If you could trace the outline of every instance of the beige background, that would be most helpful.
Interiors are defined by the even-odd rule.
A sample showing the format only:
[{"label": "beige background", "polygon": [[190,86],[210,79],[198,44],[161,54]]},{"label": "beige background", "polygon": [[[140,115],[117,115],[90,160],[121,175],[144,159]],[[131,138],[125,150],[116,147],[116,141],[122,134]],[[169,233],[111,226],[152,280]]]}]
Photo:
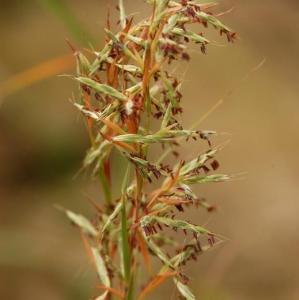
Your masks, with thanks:
[{"label": "beige background", "polygon": [[[202,124],[202,128],[213,129],[223,133],[220,140],[230,139],[230,144],[220,153],[221,171],[231,173],[247,172],[242,179],[225,184],[213,185],[197,188],[198,192],[219,205],[219,212],[213,215],[191,213],[195,219],[231,239],[225,245],[201,257],[197,264],[190,267],[193,288],[201,300],[262,300],[299,299],[299,277],[298,194],[299,160],[298,156],[299,138],[298,134],[299,84],[299,5],[297,0],[240,0],[222,1],[223,9],[234,7],[234,11],[223,19],[239,32],[240,40],[233,46],[209,47],[208,56],[194,54],[190,67],[185,66],[184,88],[185,126],[192,124],[222,97],[225,102]],[[86,200],[87,196],[100,199],[98,187],[86,178],[73,179],[88,146],[88,142],[82,120],[68,101],[76,87],[69,79],[54,77],[4,98],[0,112],[0,298],[13,300],[42,299],[87,299],[93,294],[94,276],[85,254],[78,234],[53,207],[55,203],[89,214],[93,211]],[[71,36],[59,19],[43,9],[34,1],[2,1],[0,8],[0,82],[33,65],[68,52],[64,39]],[[73,12],[101,44],[107,1],[89,0],[68,1]],[[130,12],[146,12],[143,1],[125,1]],[[169,286],[158,290],[153,299],[168,299]],[[196,144],[186,150],[187,157],[199,149]],[[265,57],[266,61],[256,72],[252,71]]]}]

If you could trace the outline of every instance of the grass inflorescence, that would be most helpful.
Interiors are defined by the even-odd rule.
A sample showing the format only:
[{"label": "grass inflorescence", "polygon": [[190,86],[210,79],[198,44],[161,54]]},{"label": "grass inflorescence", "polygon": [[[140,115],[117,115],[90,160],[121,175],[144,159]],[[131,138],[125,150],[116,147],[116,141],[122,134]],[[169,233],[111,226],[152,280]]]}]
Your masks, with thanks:
[{"label": "grass inflorescence", "polygon": [[[230,179],[229,175],[213,173],[218,169],[219,164],[215,157],[220,148],[213,148],[211,141],[216,132],[207,130],[194,130],[184,129],[178,118],[183,111],[181,104],[181,82],[170,69],[174,62],[190,59],[188,44],[193,43],[197,44],[200,51],[205,55],[209,41],[202,33],[192,31],[188,25],[197,24],[203,28],[213,27],[231,43],[237,36],[211,12],[216,3],[201,4],[197,1],[148,0],[151,7],[151,16],[136,24],[132,17],[126,17],[123,1],[119,2],[118,9],[120,13],[119,32],[113,33],[109,25],[105,30],[105,45],[103,50],[85,54],[74,49],[74,53],[77,60],[77,73],[75,78],[80,87],[80,100],[75,105],[85,116],[91,142],[91,146],[83,163],[83,168],[91,170],[92,174],[100,178],[105,197],[105,205],[97,205],[97,221],[93,222],[80,215],[67,211],[67,215],[82,231],[82,235],[89,254],[94,262],[100,282],[97,286],[100,292],[96,299],[109,299],[116,298],[129,300],[136,299],[142,300],[167,279],[172,278],[180,296],[188,300],[196,299],[188,285],[188,279],[182,268],[189,260],[196,260],[197,256],[221,242],[220,236],[203,227],[185,220],[182,213],[186,207],[204,208],[209,212],[215,210],[213,206],[197,196],[193,191],[193,185],[214,182],[226,181]],[[113,150],[126,160],[128,165],[118,198],[113,200],[112,191],[115,175],[111,171],[111,156]],[[184,161],[176,150],[182,141],[199,140],[206,144],[209,149],[189,161]],[[164,153],[159,161],[149,161],[153,143],[161,145]],[[149,278],[147,282],[139,282],[136,271],[140,268],[147,270]],[[187,236],[182,244],[169,234],[171,230],[182,232]],[[172,166],[166,164],[163,160],[170,152],[174,154],[176,163]],[[162,265],[159,271],[154,271],[151,263],[152,257],[156,257]]]}]

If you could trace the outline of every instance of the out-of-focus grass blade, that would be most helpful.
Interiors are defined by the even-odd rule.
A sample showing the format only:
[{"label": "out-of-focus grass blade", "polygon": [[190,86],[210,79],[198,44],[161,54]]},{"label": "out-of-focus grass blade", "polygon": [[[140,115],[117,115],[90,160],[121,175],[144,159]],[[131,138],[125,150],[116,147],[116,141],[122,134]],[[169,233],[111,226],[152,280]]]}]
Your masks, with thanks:
[{"label": "out-of-focus grass blade", "polygon": [[178,290],[181,294],[186,300],[196,300],[195,296],[193,294],[187,285],[184,284],[176,279],[174,279],[174,281]]},{"label": "out-of-focus grass blade", "polygon": [[93,39],[90,35],[82,26],[70,9],[66,3],[65,0],[37,0],[38,2],[42,6],[49,11],[50,11],[60,19],[66,27],[67,29],[73,36],[78,42],[81,42],[85,44],[89,42],[93,44]]},{"label": "out-of-focus grass blade", "polygon": [[116,218],[120,211],[122,207],[122,203],[120,201],[116,206],[114,210],[110,216],[108,218],[102,229],[101,234],[103,234],[113,221]]},{"label": "out-of-focus grass blade", "polygon": [[94,237],[96,237],[98,236],[98,232],[95,228],[87,218],[79,214],[77,214],[69,210],[64,210],[65,213],[68,218],[85,233]]},{"label": "out-of-focus grass blade", "polygon": [[143,300],[146,296],[152,292],[163,283],[164,283],[165,280],[172,276],[176,275],[178,273],[176,272],[167,271],[158,274],[149,282],[141,292],[138,298],[138,300]]},{"label": "out-of-focus grass blade", "polygon": [[66,55],[60,56],[46,61],[32,67],[26,70],[16,74],[4,81],[0,83],[0,98],[6,97],[20,90],[30,86],[36,83],[59,74],[75,66],[75,60],[72,53]]},{"label": "out-of-focus grass blade", "polygon": [[[97,270],[98,275],[102,282],[105,286],[110,287],[110,280],[106,266],[104,260],[101,255],[98,249],[93,247],[91,249],[94,256],[94,259]],[[108,291],[105,291],[103,295],[100,296],[96,299],[106,299],[106,297],[108,293]]]},{"label": "out-of-focus grass blade", "polygon": [[122,28],[125,28],[126,26],[126,15],[124,5],[123,0],[119,0],[119,4],[120,16],[120,20]]}]

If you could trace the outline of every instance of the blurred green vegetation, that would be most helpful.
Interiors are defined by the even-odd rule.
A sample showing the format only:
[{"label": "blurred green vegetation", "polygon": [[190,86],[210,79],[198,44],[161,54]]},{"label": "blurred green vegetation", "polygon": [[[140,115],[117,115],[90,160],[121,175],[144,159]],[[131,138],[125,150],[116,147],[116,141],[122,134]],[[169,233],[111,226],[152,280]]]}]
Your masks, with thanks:
[{"label": "blurred green vegetation", "polygon": [[40,4],[43,7],[47,10],[51,12],[58,17],[61,22],[65,25],[68,30],[73,36],[75,38],[79,41],[88,44],[94,44],[94,40],[91,36],[83,27],[83,26],[78,20],[72,12],[69,6],[65,0],[37,0]]}]

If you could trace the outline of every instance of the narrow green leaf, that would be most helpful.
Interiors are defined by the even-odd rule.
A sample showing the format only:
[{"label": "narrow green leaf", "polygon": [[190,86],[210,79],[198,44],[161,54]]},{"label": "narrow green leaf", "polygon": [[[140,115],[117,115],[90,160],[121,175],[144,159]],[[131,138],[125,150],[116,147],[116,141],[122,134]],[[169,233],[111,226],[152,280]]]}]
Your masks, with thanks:
[{"label": "narrow green leaf", "polygon": [[142,38],[135,36],[134,36],[130,34],[127,34],[125,35],[127,39],[133,42],[139,46],[145,47],[146,43],[145,42]]},{"label": "narrow green leaf", "polygon": [[106,33],[113,43],[118,43],[119,41],[118,35],[116,35],[111,31],[108,29],[106,28],[104,29]]},{"label": "narrow green leaf", "polygon": [[91,66],[89,61],[85,55],[81,52],[77,52],[76,59],[77,57],[77,72],[78,76],[82,75],[83,74],[88,74],[90,71]]},{"label": "narrow green leaf", "polygon": [[145,239],[146,242],[148,246],[152,251],[161,261],[163,263],[170,268],[174,268],[171,262],[165,253],[159,248],[157,244],[154,243],[152,239],[149,238],[144,235]]},{"label": "narrow green leaf", "polygon": [[[84,159],[83,163],[83,167],[86,168],[87,168],[96,163],[98,164],[100,161],[100,165],[104,158],[108,156],[106,155],[109,154],[112,146],[112,144],[110,141],[106,140],[103,140],[99,145],[91,147],[88,151]],[[98,170],[97,168],[93,173],[95,174]]]},{"label": "narrow green leaf", "polygon": [[167,7],[170,0],[158,0],[160,1],[156,1],[156,8],[155,12],[154,19],[150,27],[150,32],[154,32],[159,25],[163,18],[166,14],[167,12],[166,7]]},{"label": "narrow green leaf", "polygon": [[176,27],[177,28],[172,29],[171,33],[189,38],[193,41],[197,43],[205,43],[203,44],[209,43],[209,40],[208,40],[202,36],[195,33],[191,31],[184,30]]},{"label": "narrow green leaf", "polygon": [[178,290],[181,294],[186,300],[196,300],[195,296],[194,296],[189,287],[178,280],[179,279],[174,278],[174,282]]},{"label": "narrow green leaf", "polygon": [[[137,66],[130,64],[122,64],[118,63],[116,64],[115,64],[119,69],[132,73],[135,75],[137,73],[141,73],[141,68]],[[107,62],[111,64],[115,63],[114,62],[114,60],[110,57],[108,57],[104,60]]]},{"label": "narrow green leaf", "polygon": [[81,215],[75,213],[69,210],[64,210],[68,218],[76,225],[85,233],[90,235],[96,237],[98,236],[98,232],[87,218]]},{"label": "narrow green leaf", "polygon": [[[106,28],[105,31],[111,40],[109,41],[109,45],[110,43],[112,47],[113,44],[117,44],[119,48],[120,46],[124,52],[125,55],[138,62],[139,62],[137,58],[133,53],[127,46],[127,45],[121,42],[119,38],[120,34],[121,33],[115,34]],[[106,56],[105,54],[105,60],[109,59],[108,58],[107,54]],[[101,60],[104,61],[104,59]],[[110,49],[109,50],[110,52]]]},{"label": "narrow green leaf", "polygon": [[126,90],[127,93],[131,94],[135,94],[141,91],[142,89],[142,84],[143,83],[139,82],[138,83],[134,85],[127,89]]},{"label": "narrow green leaf", "polygon": [[88,86],[95,90],[97,92],[102,93],[122,101],[126,101],[128,100],[127,96],[126,96],[117,90],[110,86],[105,84],[101,84],[87,77],[78,77],[75,79],[79,81],[79,82]]},{"label": "narrow green leaf", "polygon": [[141,69],[138,67],[134,65],[128,65],[116,64],[117,67],[128,72],[135,73],[141,73]]},{"label": "narrow green leaf", "polygon": [[103,234],[117,216],[122,208],[122,204],[120,201],[116,206],[113,212],[112,213],[108,218],[102,229],[101,234]]},{"label": "narrow green leaf", "polygon": [[162,45],[166,46],[168,45],[177,47],[181,49],[182,50],[186,50],[187,46],[183,44],[176,41],[172,40],[169,38],[160,38],[158,42]]},{"label": "narrow green leaf", "polygon": [[168,23],[164,26],[163,31],[164,35],[165,34],[169,33],[172,29],[174,29],[177,24],[178,21],[180,17],[180,13],[179,15],[178,13],[173,15],[168,19]]},{"label": "narrow green leaf", "polygon": [[175,228],[183,230],[187,230],[200,234],[211,234],[213,233],[204,228],[200,226],[191,224],[186,221],[182,220],[173,219],[165,217],[151,216],[146,216],[142,218],[140,222],[142,227],[143,227],[154,222],[160,223]]},{"label": "narrow green leaf", "polygon": [[191,161],[186,163],[185,164],[180,170],[180,176],[183,176],[202,166],[210,159],[214,157],[218,150],[219,149],[211,149],[213,150],[208,150],[207,152],[200,155],[198,157]]},{"label": "narrow green leaf", "polygon": [[179,107],[179,98],[177,94],[177,93],[179,86],[176,87],[176,89],[173,85],[173,84],[170,79],[165,76],[165,74],[161,73],[162,79],[165,86],[165,89],[168,97],[173,108],[175,108]]},{"label": "narrow green leaf", "polygon": [[171,114],[172,106],[171,102],[169,103],[163,118],[161,125],[161,129],[165,129],[169,124],[169,122],[171,118]]},{"label": "narrow green leaf", "polygon": [[103,111],[99,112],[90,110],[85,108],[86,107],[82,105],[77,103],[74,103],[74,106],[87,116],[97,121],[102,121],[102,119],[108,117],[118,106],[118,104],[114,102],[111,104],[106,106],[106,107]]},{"label": "narrow green leaf", "polygon": [[94,257],[98,275],[100,279],[105,286],[110,287],[110,280],[106,266],[104,261],[98,249],[94,247],[91,248]]},{"label": "narrow green leaf", "polygon": [[147,144],[163,142],[168,142],[172,141],[177,138],[182,137],[192,137],[197,138],[199,137],[199,133],[198,131],[186,130],[170,130],[167,128],[165,128],[154,134],[147,135],[135,134],[128,134],[120,135],[113,137],[114,142],[115,141],[120,141],[128,143],[143,143]]},{"label": "narrow green leaf", "polygon": [[228,181],[232,178],[228,175],[222,174],[215,174],[211,175],[207,175],[201,176],[194,175],[196,176],[190,176],[182,178],[181,181],[182,182],[186,184],[191,184],[204,183],[217,182],[221,182]]},{"label": "narrow green leaf", "polygon": [[228,32],[231,32],[231,29],[225,25],[218,19],[216,17],[206,13],[203,11],[196,11],[197,16],[203,19],[207,22],[209,23],[218,29],[222,29]]},{"label": "narrow green leaf", "polygon": [[[174,267],[178,268],[179,267],[190,258],[193,254],[197,255],[199,253],[195,253],[195,249],[197,246],[198,242],[195,239],[189,243],[188,244],[186,248],[185,246],[185,250],[171,258],[171,261],[174,266]],[[223,241],[221,240],[212,245],[208,244],[206,245],[202,245],[200,249],[200,253],[202,254],[215,247],[223,243]]]},{"label": "narrow green leaf", "polygon": [[[111,286],[110,280],[106,266],[104,261],[98,249],[93,247],[91,249],[93,254],[96,267],[98,275],[100,279],[104,286],[109,287]],[[106,299],[107,295],[108,295],[108,291],[105,291],[103,294],[96,298],[96,300],[102,300]]]},{"label": "narrow green leaf", "polygon": [[131,162],[137,167],[141,174],[144,178],[150,181],[154,174],[157,180],[161,175],[168,177],[169,173],[162,168],[161,166],[154,164],[150,163],[150,162],[139,157],[128,153],[126,152],[122,152],[123,155]]},{"label": "narrow green leaf", "polygon": [[102,50],[103,51],[97,52],[95,53],[97,57],[94,61],[91,66],[91,70],[90,71],[89,76],[91,76],[97,71],[101,64],[103,62],[107,60],[109,56],[110,52],[111,48],[112,50],[113,42],[111,41],[109,41]]}]

